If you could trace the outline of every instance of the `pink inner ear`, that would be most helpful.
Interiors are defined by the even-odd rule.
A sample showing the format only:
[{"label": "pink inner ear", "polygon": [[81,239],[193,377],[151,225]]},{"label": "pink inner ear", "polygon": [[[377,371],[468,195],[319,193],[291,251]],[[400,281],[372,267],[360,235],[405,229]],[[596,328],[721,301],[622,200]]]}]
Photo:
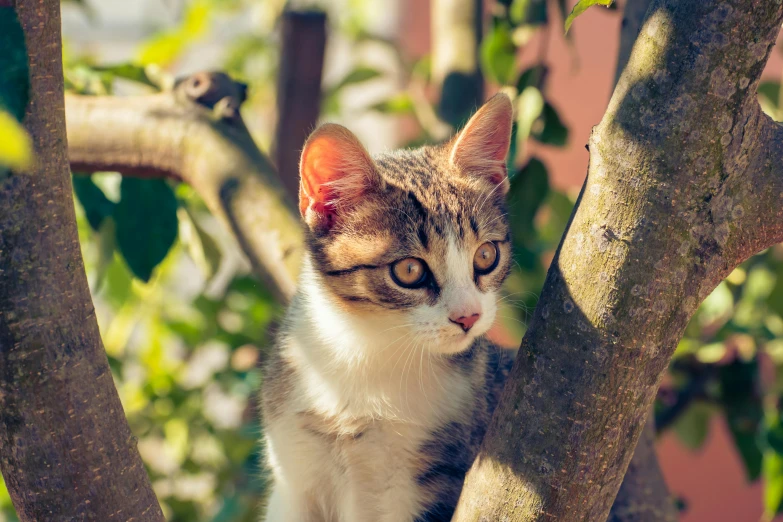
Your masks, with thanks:
[{"label": "pink inner ear", "polygon": [[321,136],[307,144],[303,153],[301,162],[300,211],[304,217],[308,208],[312,208],[316,212],[323,214],[329,212],[329,203],[334,201],[338,197],[328,183],[339,179],[343,174],[340,169],[340,143],[325,136]]}]

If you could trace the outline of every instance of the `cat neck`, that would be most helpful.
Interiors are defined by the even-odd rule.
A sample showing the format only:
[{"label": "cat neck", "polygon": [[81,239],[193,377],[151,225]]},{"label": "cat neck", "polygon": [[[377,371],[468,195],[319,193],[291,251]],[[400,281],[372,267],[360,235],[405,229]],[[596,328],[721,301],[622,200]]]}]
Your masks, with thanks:
[{"label": "cat neck", "polygon": [[339,414],[357,417],[383,418],[416,422],[443,414],[468,402],[473,392],[469,374],[448,358],[432,353],[424,346],[415,344],[415,337],[404,324],[390,326],[382,315],[357,313],[344,309],[329,292],[308,257],[305,261],[299,285],[299,292],[288,314],[286,350],[300,368],[308,393],[324,414]]}]

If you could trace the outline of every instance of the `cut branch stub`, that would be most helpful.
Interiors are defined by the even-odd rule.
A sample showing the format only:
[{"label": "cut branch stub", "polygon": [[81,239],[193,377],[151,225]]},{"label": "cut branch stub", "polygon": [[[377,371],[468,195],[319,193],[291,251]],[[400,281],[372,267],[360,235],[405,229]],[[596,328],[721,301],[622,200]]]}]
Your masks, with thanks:
[{"label": "cut branch stub", "polygon": [[246,99],[247,93],[247,85],[233,80],[223,72],[198,72],[175,83],[175,91],[181,91],[187,98],[196,103],[211,109],[216,109],[219,117],[225,119],[231,119],[239,117],[239,108]]}]

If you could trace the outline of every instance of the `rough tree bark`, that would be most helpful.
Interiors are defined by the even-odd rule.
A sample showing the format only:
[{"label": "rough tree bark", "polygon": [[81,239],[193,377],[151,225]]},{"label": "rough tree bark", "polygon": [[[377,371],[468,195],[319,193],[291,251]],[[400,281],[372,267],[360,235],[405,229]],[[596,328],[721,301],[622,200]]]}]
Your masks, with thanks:
[{"label": "rough tree bark", "polygon": [[665,369],[684,328],[699,304],[739,262],[783,239],[783,180],[779,170],[783,154],[783,130],[760,111],[755,95],[757,83],[783,20],[781,0],[655,0],[605,115],[591,135],[588,177],[567,231],[549,271],[540,300],[504,394],[476,462],[469,473],[454,520],[597,521],[606,520]]},{"label": "rough tree bark", "polygon": [[306,139],[316,126],[320,115],[321,85],[326,39],[326,15],[322,12],[285,11],[282,17],[282,35],[280,65],[278,74],[277,97],[278,120],[276,129],[273,158],[281,181],[291,201],[298,201],[299,181],[299,160]]},{"label": "rough tree bark", "polygon": [[[66,146],[60,32],[60,6],[57,0],[16,0],[16,9],[26,35],[31,77],[31,99],[23,122],[33,141],[37,165],[27,172],[15,172],[0,178],[0,467],[20,520],[32,522],[76,520],[124,520],[163,521],[163,517],[126,420],[104,352],[82,262],[76,227]],[[6,0],[0,3],[0,12],[12,3]]]},{"label": "rough tree bark", "polygon": [[[643,432],[637,443],[634,453],[610,512],[609,522],[677,522],[678,512],[673,498],[670,494],[658,462],[655,449],[656,430],[654,416],[651,410]],[[627,0],[624,7],[620,33],[618,57],[615,79],[616,85],[629,60],[633,45],[636,40],[652,0]]]}]

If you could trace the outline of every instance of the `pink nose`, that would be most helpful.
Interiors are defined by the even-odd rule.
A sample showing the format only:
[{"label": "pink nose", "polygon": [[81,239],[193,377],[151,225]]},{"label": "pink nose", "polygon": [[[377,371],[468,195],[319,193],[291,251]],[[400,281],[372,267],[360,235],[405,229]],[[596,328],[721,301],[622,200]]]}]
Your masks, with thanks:
[{"label": "pink nose", "polygon": [[469,316],[462,316],[455,318],[450,317],[449,320],[454,323],[458,325],[467,333],[475,324],[480,318],[480,314],[476,313]]}]

